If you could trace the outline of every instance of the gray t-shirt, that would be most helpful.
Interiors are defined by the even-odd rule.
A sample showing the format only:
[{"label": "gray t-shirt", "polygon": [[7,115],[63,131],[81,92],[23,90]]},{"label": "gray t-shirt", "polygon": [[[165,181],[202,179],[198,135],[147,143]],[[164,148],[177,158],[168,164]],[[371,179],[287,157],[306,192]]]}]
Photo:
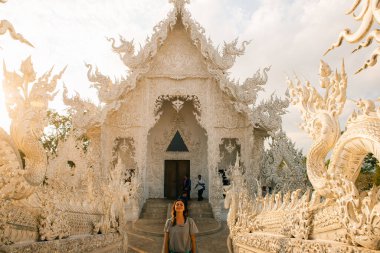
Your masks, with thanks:
[{"label": "gray t-shirt", "polygon": [[176,224],[175,226],[172,226],[172,220],[171,218],[167,220],[165,225],[164,232],[168,232],[169,234],[169,250],[177,252],[189,252],[191,249],[191,240],[190,235],[194,235],[194,234],[198,233],[198,229],[193,219],[188,217],[185,223],[181,225]]}]

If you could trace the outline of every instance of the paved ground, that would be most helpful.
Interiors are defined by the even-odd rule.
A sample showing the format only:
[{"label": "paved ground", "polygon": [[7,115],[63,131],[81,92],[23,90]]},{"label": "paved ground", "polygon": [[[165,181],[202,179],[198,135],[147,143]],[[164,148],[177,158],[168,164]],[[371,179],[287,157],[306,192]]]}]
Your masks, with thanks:
[{"label": "paved ground", "polygon": [[[128,233],[129,245],[128,253],[161,253],[162,249],[163,241],[163,236],[161,236],[146,234],[141,233],[132,229],[130,229]],[[226,239],[229,232],[227,226],[225,222],[222,222],[222,228],[218,232],[211,234],[197,236],[198,253],[228,253],[226,243]],[[199,226],[203,226],[200,223]]]}]

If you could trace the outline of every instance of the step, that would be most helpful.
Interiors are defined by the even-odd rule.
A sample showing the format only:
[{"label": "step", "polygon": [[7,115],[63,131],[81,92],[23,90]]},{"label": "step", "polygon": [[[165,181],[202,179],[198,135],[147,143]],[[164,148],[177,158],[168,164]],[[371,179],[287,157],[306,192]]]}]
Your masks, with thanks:
[{"label": "step", "polygon": [[140,219],[164,219],[162,220],[166,219],[166,215],[161,215],[163,214],[159,215],[154,215],[142,214],[141,216],[140,214]]},{"label": "step", "polygon": [[156,202],[147,202],[146,201],[145,206],[150,207],[159,207],[157,208],[163,207],[168,205],[170,203],[164,202],[160,203]]},{"label": "step", "polygon": [[155,208],[144,208],[143,207],[142,212],[152,212],[157,213],[162,212],[160,213],[165,212],[166,212],[168,208],[168,207],[164,208],[159,208],[161,209]]}]

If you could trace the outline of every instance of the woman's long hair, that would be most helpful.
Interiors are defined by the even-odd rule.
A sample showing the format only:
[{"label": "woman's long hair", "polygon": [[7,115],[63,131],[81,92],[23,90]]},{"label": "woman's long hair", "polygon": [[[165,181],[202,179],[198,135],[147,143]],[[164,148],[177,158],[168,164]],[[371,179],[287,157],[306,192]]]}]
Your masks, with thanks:
[{"label": "woman's long hair", "polygon": [[176,199],[172,206],[171,214],[172,222],[172,226],[175,226],[176,224],[176,215],[175,206],[177,202],[181,201],[184,205],[184,209],[183,214],[185,221],[186,222],[188,210],[187,207],[184,202],[180,199],[177,200]]}]

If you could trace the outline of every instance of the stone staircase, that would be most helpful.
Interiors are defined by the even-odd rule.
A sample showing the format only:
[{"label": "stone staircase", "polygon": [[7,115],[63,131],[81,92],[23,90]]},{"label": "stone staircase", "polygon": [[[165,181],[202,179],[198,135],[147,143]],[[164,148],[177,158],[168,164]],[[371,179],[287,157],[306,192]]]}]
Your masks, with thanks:
[{"label": "stone staircase", "polygon": [[147,200],[143,207],[140,215],[140,219],[144,219],[161,220],[166,221],[167,217],[168,207],[173,201],[172,200],[162,199],[147,199]]},{"label": "stone staircase", "polygon": [[190,201],[188,205],[189,205],[189,216],[193,218],[194,220],[201,219],[205,219],[209,218],[210,219],[214,219],[214,218],[211,205],[206,201],[199,201],[193,200],[195,201]]}]

